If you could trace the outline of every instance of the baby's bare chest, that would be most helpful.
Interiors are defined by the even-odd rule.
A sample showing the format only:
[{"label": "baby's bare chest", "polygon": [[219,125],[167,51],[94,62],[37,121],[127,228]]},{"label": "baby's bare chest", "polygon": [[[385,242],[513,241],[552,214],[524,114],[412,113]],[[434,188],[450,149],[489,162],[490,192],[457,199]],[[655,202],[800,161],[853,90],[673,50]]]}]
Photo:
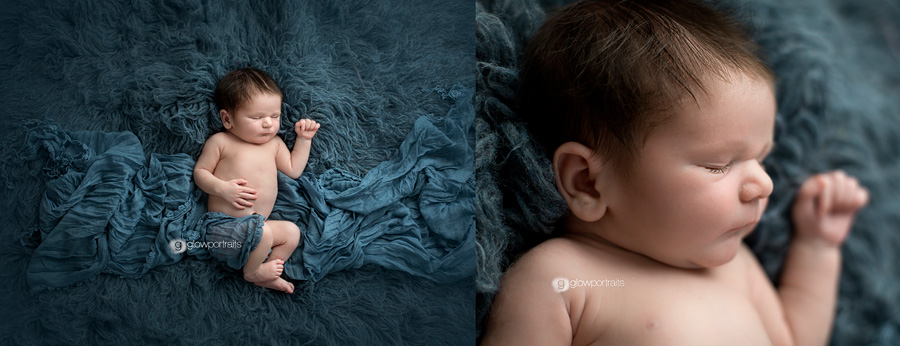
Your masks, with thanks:
[{"label": "baby's bare chest", "polygon": [[222,149],[219,160],[214,175],[224,180],[228,180],[240,178],[248,181],[250,186],[257,189],[275,186],[277,178],[277,170],[275,157],[276,153],[275,147],[266,145],[262,146],[258,145],[234,144]]},{"label": "baby's bare chest", "polygon": [[766,345],[770,343],[758,312],[750,300],[748,292],[728,281],[718,281],[714,278],[672,275],[667,277],[647,277],[633,276],[622,279],[624,285],[586,288],[583,294],[583,310],[577,318],[580,324],[574,327],[573,344],[708,345]]}]

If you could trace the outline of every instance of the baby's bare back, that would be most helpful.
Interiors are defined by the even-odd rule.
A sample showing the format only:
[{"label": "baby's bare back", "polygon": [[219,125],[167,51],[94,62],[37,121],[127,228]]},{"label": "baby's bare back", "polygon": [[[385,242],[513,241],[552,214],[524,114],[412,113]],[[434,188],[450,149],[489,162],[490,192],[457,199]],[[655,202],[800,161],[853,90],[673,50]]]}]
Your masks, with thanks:
[{"label": "baby's bare back", "polygon": [[251,201],[253,205],[242,210],[238,209],[229,201],[217,196],[210,195],[208,202],[208,212],[221,212],[234,217],[242,217],[256,213],[268,217],[272,211],[277,195],[277,170],[275,158],[277,147],[273,141],[263,144],[252,144],[240,141],[229,136],[221,150],[220,159],[213,173],[216,177],[224,181],[229,181],[235,179],[243,179],[248,182],[245,186],[256,190],[258,199]]},{"label": "baby's bare back", "polygon": [[[533,331],[543,336],[554,335],[570,340],[573,345],[771,345],[759,313],[750,299],[752,283],[746,274],[746,257],[751,252],[743,251],[730,263],[708,270],[687,270],[666,266],[640,255],[619,250],[601,251],[569,239],[559,238],[547,242],[525,255],[506,275],[499,294],[495,299],[484,345],[506,344]],[[554,324],[563,331],[550,332]],[[521,320],[522,316],[536,316]]]}]

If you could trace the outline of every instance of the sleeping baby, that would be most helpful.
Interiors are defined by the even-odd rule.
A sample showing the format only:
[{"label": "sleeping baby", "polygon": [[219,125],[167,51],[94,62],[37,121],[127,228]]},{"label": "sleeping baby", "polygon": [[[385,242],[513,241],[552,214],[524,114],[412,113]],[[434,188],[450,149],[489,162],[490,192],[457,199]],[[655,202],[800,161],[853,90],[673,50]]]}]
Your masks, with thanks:
[{"label": "sleeping baby", "polygon": [[210,137],[205,144],[195,166],[193,175],[196,185],[208,195],[208,212],[203,217],[200,224],[206,231],[206,242],[222,242],[244,246],[212,247],[208,249],[211,255],[234,269],[242,269],[245,280],[267,288],[293,293],[294,285],[281,278],[284,264],[296,248],[300,238],[299,228],[290,221],[266,220],[272,211],[277,195],[277,170],[296,180],[308,162],[312,139],[319,128],[319,124],[309,119],[299,120],[294,127],[297,137],[293,150],[289,150],[284,142],[277,134],[281,122],[282,93],[272,78],[262,71],[248,68],[229,72],[219,82],[213,95],[225,130]]},{"label": "sleeping baby", "polygon": [[776,109],[773,74],[754,53],[754,46],[736,23],[700,2],[595,0],[573,3],[553,13],[529,42],[523,58],[519,88],[520,112],[536,139],[550,152],[557,188],[568,205],[568,213],[561,222],[562,235],[542,243],[519,258],[506,273],[494,301],[483,340],[483,345],[826,345],[833,321],[841,259],[841,245],[849,232],[856,212],[868,202],[868,193],[854,178],[840,171],[810,176],[800,187],[792,208],[794,233],[777,290],[768,279],[756,258],[741,241],[757,226],[774,186],[762,163],[772,149]]}]

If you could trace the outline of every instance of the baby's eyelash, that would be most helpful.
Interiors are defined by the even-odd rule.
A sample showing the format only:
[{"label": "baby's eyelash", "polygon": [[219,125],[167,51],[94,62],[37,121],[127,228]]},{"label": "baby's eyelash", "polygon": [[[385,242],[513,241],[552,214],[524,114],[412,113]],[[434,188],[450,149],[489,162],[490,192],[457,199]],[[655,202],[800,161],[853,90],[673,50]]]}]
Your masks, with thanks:
[{"label": "baby's eyelash", "polygon": [[731,165],[732,164],[729,164],[723,167],[712,167],[706,166],[705,168],[710,172],[716,174],[722,174],[726,173],[726,172]]}]

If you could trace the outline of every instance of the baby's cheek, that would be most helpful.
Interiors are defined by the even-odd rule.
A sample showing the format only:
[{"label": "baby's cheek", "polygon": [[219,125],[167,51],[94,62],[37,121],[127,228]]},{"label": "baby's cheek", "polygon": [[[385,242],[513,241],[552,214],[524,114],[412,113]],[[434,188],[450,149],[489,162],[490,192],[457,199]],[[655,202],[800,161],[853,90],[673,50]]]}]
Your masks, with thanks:
[{"label": "baby's cheek", "polygon": [[719,194],[712,194],[705,196],[699,195],[688,203],[683,203],[682,208],[691,209],[684,212],[692,216],[696,226],[706,228],[712,227],[717,228],[722,226],[729,225],[732,218],[736,211],[734,203],[729,203]]}]

